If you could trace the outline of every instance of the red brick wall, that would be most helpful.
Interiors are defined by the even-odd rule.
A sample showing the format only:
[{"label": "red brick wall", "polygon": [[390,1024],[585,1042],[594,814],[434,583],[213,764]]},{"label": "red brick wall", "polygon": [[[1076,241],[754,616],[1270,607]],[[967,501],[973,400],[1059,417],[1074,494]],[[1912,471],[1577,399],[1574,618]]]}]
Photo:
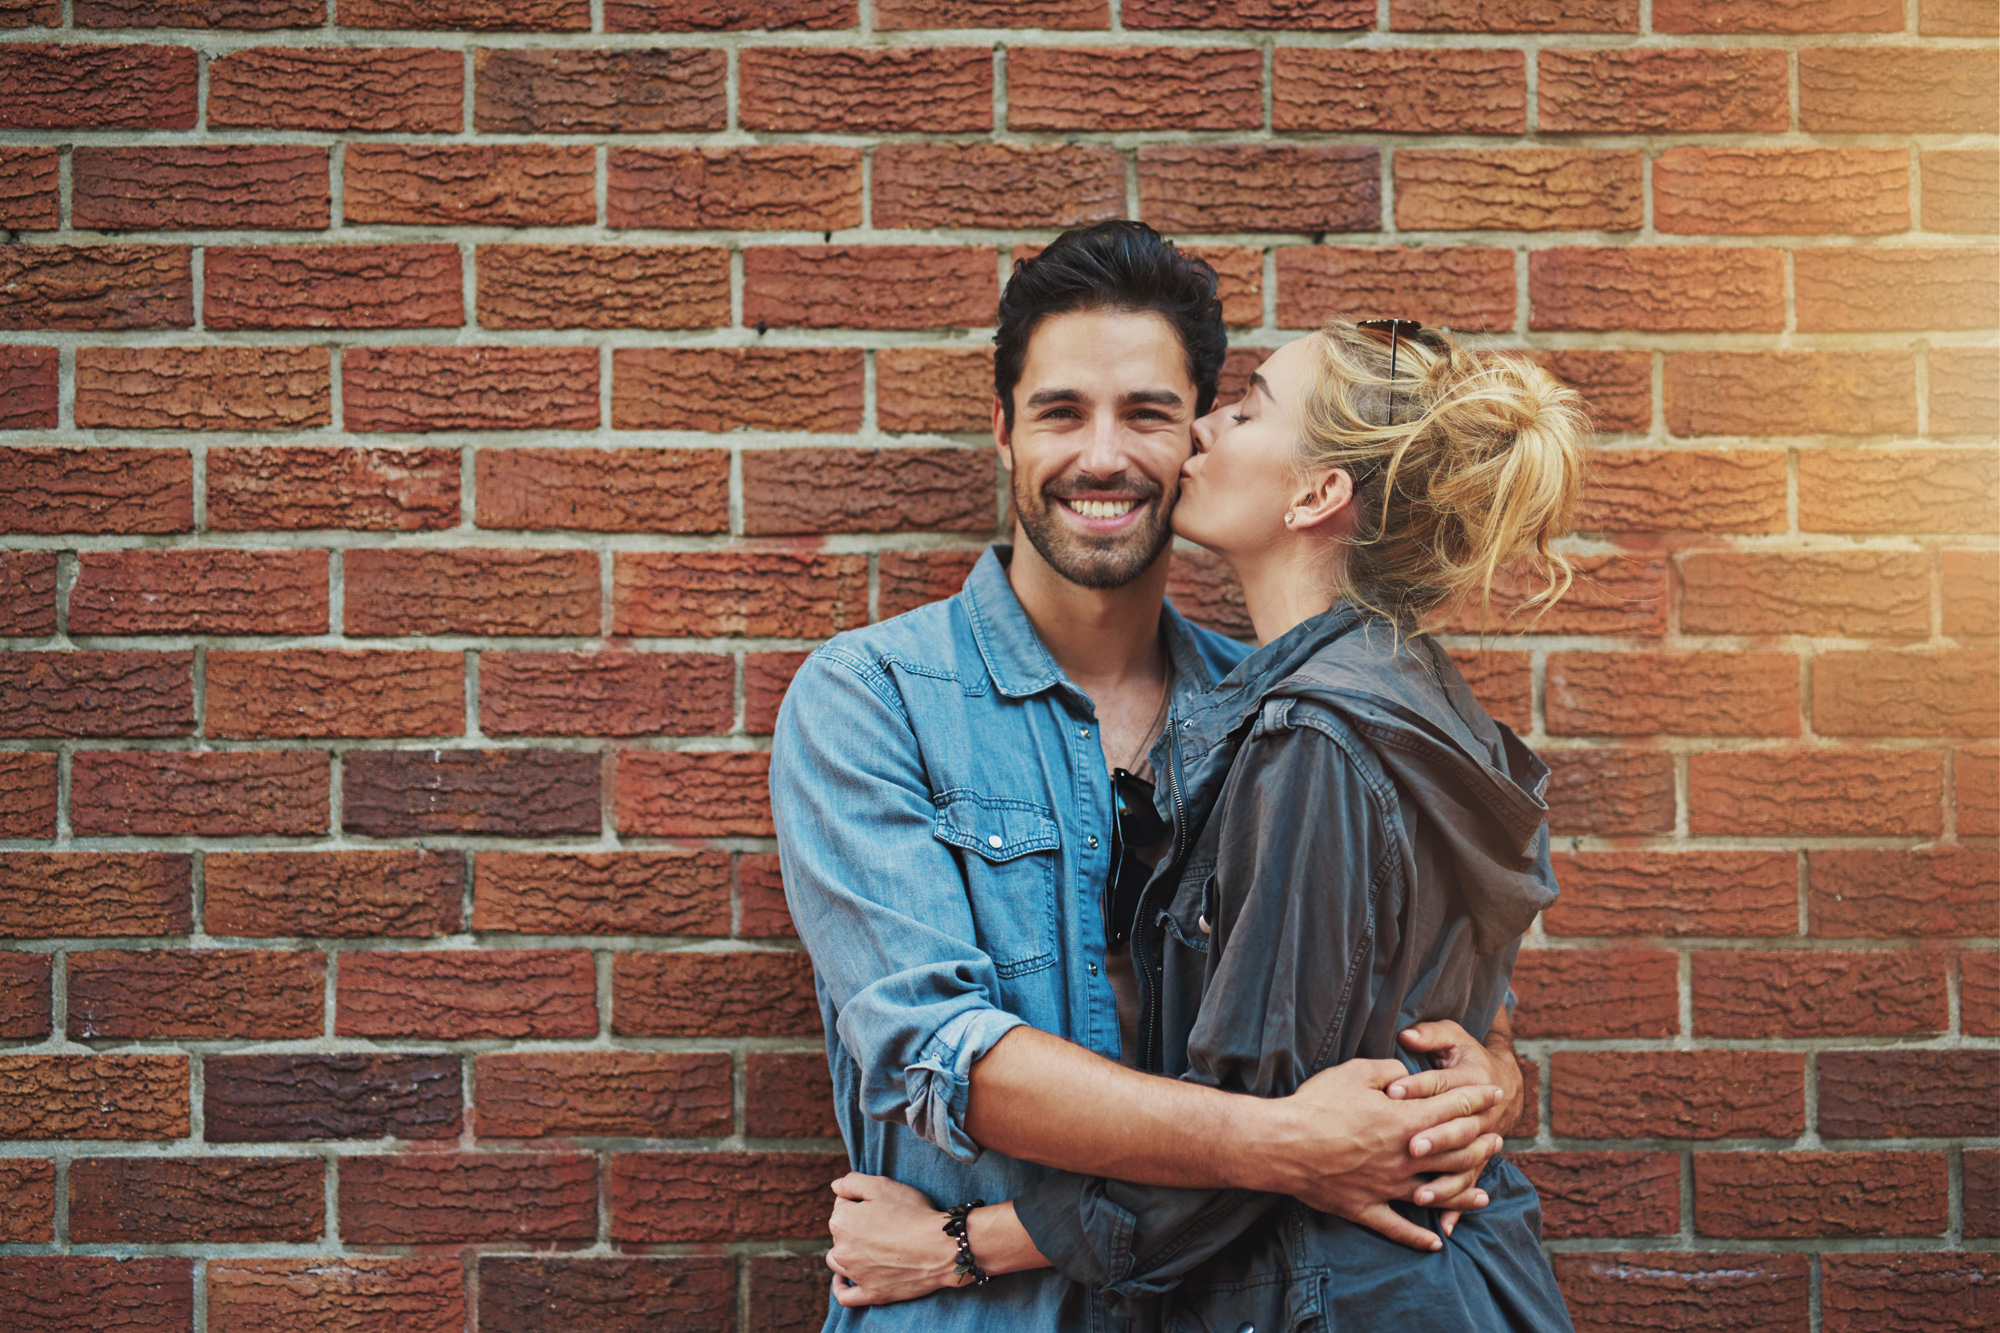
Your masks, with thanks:
[{"label": "red brick wall", "polygon": [[[1520,1025],[1540,1090],[1518,1157],[1544,1190],[1551,1248],[1581,1329],[1967,1329],[2000,1323],[2000,718],[1996,7],[1992,0],[346,0],[66,0],[0,0],[0,695],[0,1325],[35,1330],[813,1327],[825,1180],[837,1170],[809,978],[778,891],[762,754],[785,680],[819,638],[949,592],[1000,519],[983,332],[1012,252],[1091,218],[1143,216],[1212,258],[1238,345],[1229,374],[1329,313],[1405,314],[1533,348],[1589,396],[1603,430],[1579,551],[1592,578],[1527,639],[1456,638],[1487,701],[1552,760],[1564,896],[1522,958]],[[1197,557],[1180,570],[1182,603],[1240,628],[1222,579]]]}]

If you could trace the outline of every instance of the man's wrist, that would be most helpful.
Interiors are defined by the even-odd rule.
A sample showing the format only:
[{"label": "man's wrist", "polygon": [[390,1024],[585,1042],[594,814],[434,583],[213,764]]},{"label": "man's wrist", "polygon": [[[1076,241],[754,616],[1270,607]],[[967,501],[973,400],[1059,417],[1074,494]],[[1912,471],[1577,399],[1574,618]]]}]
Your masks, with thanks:
[{"label": "man's wrist", "polygon": [[1286,1098],[1262,1098],[1241,1094],[1227,1094],[1224,1131],[1216,1140],[1219,1146],[1217,1169],[1229,1187],[1265,1193],[1293,1194],[1305,1186],[1296,1149],[1299,1135],[1288,1123],[1294,1110]]}]

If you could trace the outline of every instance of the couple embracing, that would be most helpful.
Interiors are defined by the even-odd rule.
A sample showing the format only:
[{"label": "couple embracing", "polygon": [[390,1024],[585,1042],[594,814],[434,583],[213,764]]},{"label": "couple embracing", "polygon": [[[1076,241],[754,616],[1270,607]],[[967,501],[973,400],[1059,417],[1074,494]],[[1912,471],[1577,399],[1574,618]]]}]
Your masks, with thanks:
[{"label": "couple embracing", "polygon": [[[1016,541],[987,550],[956,597],[830,641],[796,675],[776,727],[771,782],[787,896],[818,977],[838,1118],[855,1171],[834,1184],[831,1329],[1011,1330],[1568,1330],[1569,1320],[1542,1250],[1536,1194],[1498,1149],[1521,1108],[1522,1083],[1508,1037],[1509,980],[1521,933],[1554,897],[1540,761],[1481,707],[1423,625],[1488,592],[1498,569],[1526,561],[1558,595],[1569,573],[1554,550],[1578,493],[1587,425],[1573,394],[1525,359],[1469,352],[1409,320],[1337,321],[1272,353],[1237,403],[1214,402],[1226,339],[1212,271],[1135,222],[1072,231],[1017,267],[997,312],[994,431],[1010,477]],[[1164,598],[1173,534],[1219,554],[1243,586],[1257,650],[1191,625]]]}]

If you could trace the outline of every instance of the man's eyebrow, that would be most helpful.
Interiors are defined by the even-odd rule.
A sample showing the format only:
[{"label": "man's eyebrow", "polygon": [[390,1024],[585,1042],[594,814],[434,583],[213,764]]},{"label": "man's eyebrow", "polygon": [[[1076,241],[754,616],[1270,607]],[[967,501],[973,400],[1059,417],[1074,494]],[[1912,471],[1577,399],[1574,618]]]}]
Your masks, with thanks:
[{"label": "man's eyebrow", "polygon": [[1037,390],[1027,399],[1027,406],[1036,407],[1053,403],[1074,402],[1081,401],[1083,396],[1079,390],[1065,388]]},{"label": "man's eyebrow", "polygon": [[1152,390],[1137,390],[1121,395],[1120,404],[1126,406],[1141,404],[1152,404],[1171,407],[1181,407],[1185,400],[1177,393],[1170,390],[1154,389]]}]

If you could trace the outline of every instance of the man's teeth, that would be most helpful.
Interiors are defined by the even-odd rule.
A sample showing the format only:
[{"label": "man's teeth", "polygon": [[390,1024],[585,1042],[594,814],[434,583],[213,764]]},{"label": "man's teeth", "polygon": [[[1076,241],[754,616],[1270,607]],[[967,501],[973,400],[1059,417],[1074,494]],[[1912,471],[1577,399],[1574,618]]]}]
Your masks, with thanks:
[{"label": "man's teeth", "polygon": [[1104,500],[1079,500],[1073,499],[1066,502],[1074,511],[1087,518],[1098,519],[1109,519],[1119,517],[1136,507],[1138,502],[1130,499],[1110,501]]}]

